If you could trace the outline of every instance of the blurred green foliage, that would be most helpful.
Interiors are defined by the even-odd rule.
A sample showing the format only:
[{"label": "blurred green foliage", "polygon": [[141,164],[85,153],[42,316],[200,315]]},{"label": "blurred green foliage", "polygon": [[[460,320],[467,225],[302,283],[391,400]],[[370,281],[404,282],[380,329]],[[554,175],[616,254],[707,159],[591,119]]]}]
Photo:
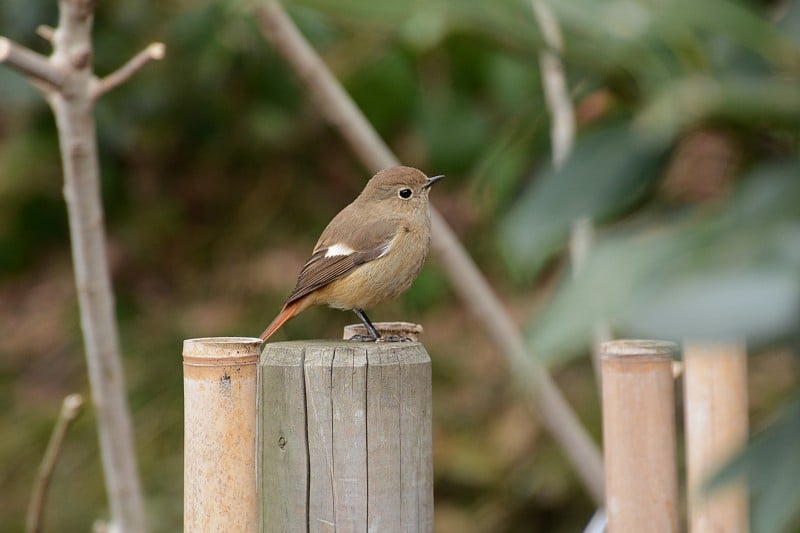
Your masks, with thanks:
[{"label": "blurred green foliage", "polygon": [[587,133],[578,140],[564,166],[558,170],[550,168],[540,173],[534,184],[527,188],[503,220],[502,230],[503,242],[509,250],[509,264],[530,276],[539,271],[543,264],[562,248],[575,219],[587,217],[602,221],[627,210],[646,193],[658,176],[663,165],[668,145],[637,137],[628,124],[624,123],[617,126],[610,124],[597,131]]},{"label": "blurred green foliage", "polygon": [[[800,325],[800,160],[800,2],[740,1],[561,0],[551,3],[565,35],[563,58],[580,126],[572,155],[558,171],[549,164],[548,120],[537,61],[542,41],[527,0],[460,0],[369,2],[358,0],[292,0],[289,11],[403,162],[449,177],[433,198],[514,310],[538,309],[524,328],[533,354],[559,365],[559,381],[594,435],[599,435],[599,409],[589,364],[567,358],[587,354],[592,323],[603,317],[620,337],[746,337],[754,349],[753,427],[760,430],[797,392],[797,332]],[[367,174],[316,111],[276,53],[265,43],[246,2],[143,3],[130,1],[97,4],[95,64],[98,75],[111,71],[152,40],[165,41],[168,55],[104,98],[96,108],[106,214],[128,384],[148,505],[155,531],[178,531],[181,519],[181,340],[188,337],[256,333],[273,316],[324,223],[361,189]],[[69,263],[56,134],[47,106],[15,73],[0,67],[0,427],[5,438],[0,446],[0,515],[9,530],[21,530],[28,491],[62,395],[86,387]],[[593,508],[559,453],[511,393],[505,366],[447,289],[445,276],[433,260],[407,295],[373,314],[375,319],[404,317],[426,324],[426,343],[434,361],[437,529],[441,531],[579,531]],[[93,422],[89,414],[72,431],[55,479],[47,523],[61,531],[86,530],[105,507]],[[799,462],[795,408],[755,439],[753,450],[732,467],[768,473]],[[753,477],[755,532],[798,530],[799,494],[763,475]],[[56,24],[56,3],[13,0],[0,4],[0,33],[46,54],[45,43],[33,34],[38,23]],[[578,276],[566,276],[564,254],[572,221],[591,216],[598,226],[596,242]],[[336,336],[349,317],[321,309],[286,325],[290,337]]]}]

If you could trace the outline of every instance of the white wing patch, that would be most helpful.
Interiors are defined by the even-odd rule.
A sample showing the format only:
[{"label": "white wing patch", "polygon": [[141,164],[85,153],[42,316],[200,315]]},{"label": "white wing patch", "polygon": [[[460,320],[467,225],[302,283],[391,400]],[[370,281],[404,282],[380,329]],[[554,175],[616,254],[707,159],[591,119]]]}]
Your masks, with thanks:
[{"label": "white wing patch", "polygon": [[333,245],[328,247],[324,256],[325,257],[346,256],[354,253],[354,250],[345,244],[341,243],[337,243]]}]

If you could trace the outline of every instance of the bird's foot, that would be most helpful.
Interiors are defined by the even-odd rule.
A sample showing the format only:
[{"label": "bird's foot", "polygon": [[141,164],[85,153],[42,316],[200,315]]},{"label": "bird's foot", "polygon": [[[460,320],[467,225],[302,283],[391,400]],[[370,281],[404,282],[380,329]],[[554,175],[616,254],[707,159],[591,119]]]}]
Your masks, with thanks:
[{"label": "bird's foot", "polygon": [[397,342],[413,342],[413,339],[407,337],[396,335],[391,335],[375,337],[368,335],[363,335],[357,334],[347,339],[347,341],[358,342],[392,343]]},{"label": "bird's foot", "polygon": [[413,342],[413,339],[407,337],[396,335],[390,335],[386,336],[382,336],[378,338],[375,342]]},{"label": "bird's foot", "polygon": [[347,339],[347,341],[358,342],[379,342],[383,337],[375,337],[368,335],[363,335],[357,334]]}]

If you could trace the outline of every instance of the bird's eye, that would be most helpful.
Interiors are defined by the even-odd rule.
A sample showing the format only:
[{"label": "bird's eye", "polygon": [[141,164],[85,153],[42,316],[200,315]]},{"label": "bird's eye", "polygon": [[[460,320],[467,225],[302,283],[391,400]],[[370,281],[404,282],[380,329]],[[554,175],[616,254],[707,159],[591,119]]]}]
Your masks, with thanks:
[{"label": "bird's eye", "polygon": [[412,190],[408,188],[405,188],[400,190],[398,194],[401,198],[406,199],[410,198],[412,195]]}]

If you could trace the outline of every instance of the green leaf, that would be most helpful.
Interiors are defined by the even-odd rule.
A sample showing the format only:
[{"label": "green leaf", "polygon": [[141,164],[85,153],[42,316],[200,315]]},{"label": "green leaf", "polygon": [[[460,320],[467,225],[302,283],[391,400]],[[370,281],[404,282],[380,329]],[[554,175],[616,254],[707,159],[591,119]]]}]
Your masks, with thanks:
[{"label": "green leaf", "polygon": [[790,2],[781,7],[782,14],[776,24],[777,28],[782,31],[785,36],[793,41],[796,46],[800,47],[800,3],[796,2]]},{"label": "green leaf", "polygon": [[535,356],[552,361],[574,357],[585,352],[588,348],[594,326],[601,318],[618,327],[619,316],[638,292],[648,290],[650,280],[662,276],[670,258],[676,254],[680,240],[669,232],[658,232],[642,237],[637,230],[623,230],[599,240],[591,251],[579,277],[569,280],[560,287],[543,311],[529,327],[527,331],[528,344]]},{"label": "green leaf", "polygon": [[800,398],[795,398],[772,425],[753,437],[746,448],[717,474],[711,480],[707,488],[712,494],[714,489],[747,475],[751,503],[751,529],[760,533],[778,533],[797,530],[800,525],[800,493],[797,489],[800,472]]},{"label": "green leaf", "polygon": [[475,176],[472,186],[471,195],[476,206],[490,207],[494,209],[509,205],[513,200],[522,178],[529,167],[533,155],[546,149],[547,133],[540,108],[520,111],[520,115],[508,123],[504,129],[497,131],[497,135],[483,152],[470,173]]},{"label": "green leaf", "polygon": [[416,83],[411,62],[407,55],[399,51],[387,51],[368,64],[363,66],[347,80],[347,89],[372,124],[380,131],[385,131],[401,122],[412,113],[416,96]]},{"label": "green leaf", "polygon": [[795,200],[800,196],[800,163],[796,162],[765,166],[750,173],[732,201],[717,212],[708,213],[706,208],[698,208],[679,219],[643,222],[609,233],[596,242],[579,277],[565,282],[528,331],[528,341],[535,354],[551,360],[576,355],[587,349],[594,324],[601,319],[607,321],[624,336],[680,340],[686,338],[744,338],[751,342],[770,342],[793,335],[800,318],[800,254],[796,251],[800,238],[800,214]]},{"label": "green leaf", "polygon": [[488,136],[490,125],[485,113],[477,106],[462,95],[442,90],[433,90],[422,99],[418,110],[420,131],[429,153],[428,162],[432,172],[457,173],[466,171],[471,157],[483,148],[483,142]]},{"label": "green leaf", "polygon": [[675,280],[639,299],[635,298],[623,311],[620,316],[633,336],[645,338],[679,339],[721,339],[747,337],[750,342],[760,343],[782,337],[794,327],[800,314],[800,278],[796,269],[760,267],[737,271],[704,271],[699,275]]},{"label": "green leaf", "polygon": [[800,115],[800,89],[796,80],[783,80],[767,78],[748,78],[742,77],[719,79],[703,76],[690,76],[664,86],[644,107],[636,118],[636,126],[650,135],[672,137],[683,129],[705,121],[721,119],[749,124],[761,120],[768,120],[795,126]]},{"label": "green leaf", "polygon": [[666,143],[653,143],[636,135],[625,124],[602,129],[579,138],[570,157],[561,169],[546,168],[527,189],[505,218],[500,229],[500,241],[510,266],[515,273],[533,276],[551,256],[564,245],[574,219],[585,217],[603,219],[622,211],[640,199],[660,173],[659,169],[666,151]]}]

